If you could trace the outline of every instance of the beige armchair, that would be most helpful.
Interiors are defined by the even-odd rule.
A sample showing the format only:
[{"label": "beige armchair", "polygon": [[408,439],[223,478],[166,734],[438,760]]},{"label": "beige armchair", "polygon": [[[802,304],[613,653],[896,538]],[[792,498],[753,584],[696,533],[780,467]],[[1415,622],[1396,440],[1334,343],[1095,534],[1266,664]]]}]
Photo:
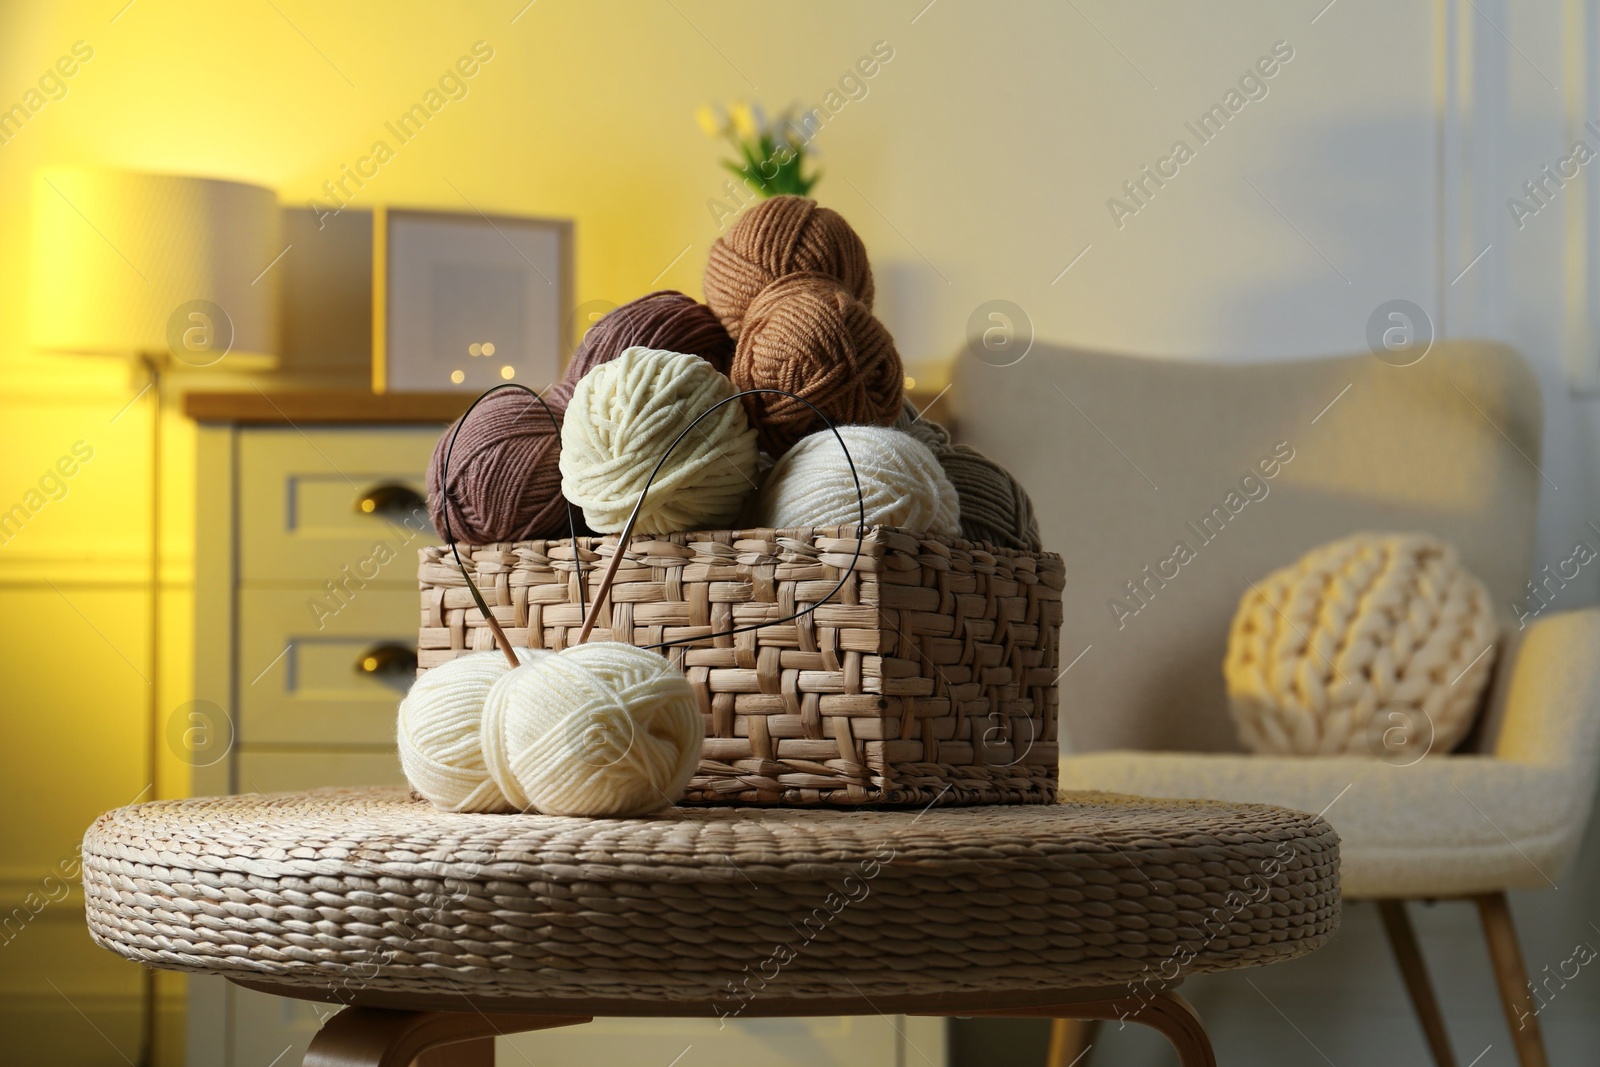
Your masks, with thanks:
[{"label": "beige armchair", "polygon": [[[1577,598],[1554,559],[1532,587],[1534,518],[1541,483],[1538,385],[1517,353],[1493,343],[1449,342],[1404,368],[1365,355],[1266,365],[1203,365],[1037,347],[1015,366],[993,367],[965,358],[952,393],[963,439],[1007,463],[1032,490],[1048,547],[1064,554],[1068,575],[1062,643],[1062,785],[1166,797],[1262,801],[1325,814],[1342,836],[1344,898],[1376,900],[1434,1060],[1442,1067],[1455,1062],[1406,910],[1408,899],[1467,898],[1480,912],[1513,1040],[1524,1067],[1546,1063],[1505,890],[1554,886],[1577,849],[1593,802],[1600,757],[1600,610],[1565,611]],[[1487,584],[1501,613],[1504,639],[1484,717],[1458,752],[1433,751],[1424,730],[1396,750],[1374,745],[1374,755],[1286,758],[1241,753],[1227,710],[1221,669],[1231,615],[1248,583],[1325,541],[1358,530],[1425,530],[1456,544],[1466,565]],[[1071,1062],[1082,1037],[1063,1030],[1053,1043],[1061,1063]],[[1575,529],[1560,540],[1600,545],[1596,532]],[[1182,565],[1169,564],[1180,541],[1192,550]]]}]

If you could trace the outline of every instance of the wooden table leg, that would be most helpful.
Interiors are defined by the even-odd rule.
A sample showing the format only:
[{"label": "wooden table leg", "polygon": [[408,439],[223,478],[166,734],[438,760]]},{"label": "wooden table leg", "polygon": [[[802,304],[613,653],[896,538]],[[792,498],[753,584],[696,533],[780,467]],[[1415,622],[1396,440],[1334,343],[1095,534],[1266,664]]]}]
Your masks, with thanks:
[{"label": "wooden table leg", "polygon": [[[1202,1021],[1192,1005],[1176,993],[1162,992],[1141,1005],[1124,1002],[1108,1002],[1106,1014],[1096,1016],[1102,1019],[1122,1018],[1126,1016],[1163,1034],[1173,1046],[1178,1055],[1180,1067],[1218,1067],[1215,1055]],[[1130,1006],[1138,1013],[1128,1016]]]},{"label": "wooden table leg", "polygon": [[1113,1020],[1134,1022],[1155,1029],[1168,1039],[1178,1054],[1180,1067],[1216,1067],[1215,1055],[1201,1019],[1189,1003],[1175,992],[1161,991],[1148,996],[1086,1001],[1021,1008],[992,1009],[951,1013],[966,1017],[1048,1018],[1059,1020]]},{"label": "wooden table leg", "polygon": [[1051,1037],[1046,1063],[1047,1067],[1087,1067],[1087,1053],[1093,1047],[1101,1025],[1100,1020],[1056,1019],[1052,1021]]},{"label": "wooden table leg", "polygon": [[[493,1062],[493,1036],[585,1023],[591,1020],[586,1017],[541,1016],[468,1012],[420,1012],[351,1007],[330,1018],[314,1038],[302,1062],[305,1067],[409,1067],[419,1059],[429,1067],[479,1067]],[[454,1058],[447,1058],[446,1047],[458,1045],[459,1049],[449,1049]]]},{"label": "wooden table leg", "polygon": [[444,1045],[423,1053],[414,1060],[412,1067],[495,1067],[495,1040],[492,1036]]},{"label": "wooden table leg", "polygon": [[[589,1022],[591,1018],[470,1012],[407,1011],[350,1007],[330,1019],[314,1038],[303,1061],[304,1067],[454,1067],[493,1067],[493,1037]],[[1174,992],[1162,991],[1144,997],[1075,1001],[1052,1005],[931,1014],[959,1014],[964,1016],[1132,1021],[1159,1031],[1174,1046],[1181,1067],[1216,1067],[1216,1059],[1201,1019],[1188,1002]]]}]

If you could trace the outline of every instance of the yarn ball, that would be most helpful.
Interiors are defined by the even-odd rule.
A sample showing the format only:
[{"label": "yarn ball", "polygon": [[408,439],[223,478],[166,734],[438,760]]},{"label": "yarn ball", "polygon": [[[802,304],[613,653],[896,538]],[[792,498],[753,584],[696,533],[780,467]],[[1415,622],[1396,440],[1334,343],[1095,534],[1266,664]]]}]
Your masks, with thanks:
[{"label": "yarn ball", "polygon": [[901,409],[894,424],[895,428],[911,434],[937,453],[939,449],[951,444],[950,434],[942,425],[924,417],[919,417],[919,409],[908,395],[903,399]]},{"label": "yarn ball", "polygon": [[714,313],[708,307],[679,292],[666,290],[651,293],[611,310],[586,332],[561,380],[549,393],[546,399],[565,408],[578,381],[597,366],[612,361],[626,349],[635,346],[699,355],[722,373],[729,371],[735,344]]},{"label": "yarn ball", "polygon": [[[561,473],[559,468],[561,407],[549,403],[555,422],[554,426],[537,400],[519,390],[507,390],[488,396],[470,414],[449,427],[434,448],[427,475],[429,513],[434,527],[442,538],[449,534],[462,543],[480,544],[569,535],[568,509],[561,493]],[[445,454],[458,425],[460,430],[450,455],[448,495],[442,481]],[[445,507],[449,507],[449,526],[445,520]]]},{"label": "yarn ball", "polygon": [[1413,764],[1429,751],[1448,752],[1469,733],[1493,665],[1497,632],[1488,591],[1461,565],[1453,547],[1427,534],[1358,534],[1324,545],[1257,583],[1244,595],[1233,621],[1224,668],[1231,711],[1243,744],[1255,752],[1301,755],[1371,753],[1391,763]]},{"label": "yarn ball", "polygon": [[[730,374],[737,389],[779,388],[803,397],[836,424],[892,426],[902,409],[904,376],[901,360],[889,332],[868,308],[835,279],[815,272],[788,275],[765,288],[748,306]],[[804,436],[826,425],[807,404],[777,394],[758,394],[744,399],[765,449],[777,457]]]},{"label": "yarn ball", "polygon": [[[424,673],[414,683],[399,707],[397,727],[398,750],[405,776],[415,790],[441,810],[456,812],[491,812],[512,810],[505,796],[492,779],[485,764],[481,729],[486,698],[494,683],[510,671],[510,665],[499,650],[460,656]],[[554,654],[519,647],[515,652],[523,664]]]},{"label": "yarn ball", "polygon": [[678,800],[699,763],[704,727],[698,703],[687,678],[658,653],[618,642],[598,642],[570,647],[503,674],[488,693],[484,709],[485,761],[494,780],[515,809],[574,816],[631,816],[647,814]]},{"label": "yarn ball", "polygon": [[[840,426],[839,432],[849,453],[849,462],[830,429],[807,436],[778,460],[766,480],[755,506],[756,525],[776,529],[857,524],[860,514],[860,500],[865,499],[865,524],[892,526],[940,536],[957,536],[960,531],[959,497],[930,449],[911,435],[895,429],[871,426]],[[851,474],[851,461],[859,478],[861,497]]]},{"label": "yarn ball", "polygon": [[814,272],[833,277],[870,312],[874,298],[874,281],[863,242],[841,215],[809,199],[785,195],[771,198],[748,210],[728,232],[716,240],[710,250],[703,284],[707,303],[733,338],[738,340],[749,305],[764,288],[781,278],[799,272]]},{"label": "yarn ball", "polygon": [[894,426],[911,434],[932,450],[959,497],[961,520],[961,535],[968,540],[986,542],[991,545],[1037,553],[1043,549],[1038,520],[1031,500],[1020,482],[1004,467],[971,446],[952,443],[945,428],[925,418],[918,418],[915,406],[908,399]]},{"label": "yarn ball", "polygon": [[635,347],[591,371],[578,382],[564,423],[559,463],[564,494],[582,507],[588,524],[598,532],[620,532],[660,460],[667,458],[650,486],[635,530],[648,534],[725,527],[738,517],[748,494],[754,489],[757,458],[756,435],[738,403],[723,404],[668,454],[674,439],[716,403],[736,394],[728,379],[702,358],[694,355]]}]

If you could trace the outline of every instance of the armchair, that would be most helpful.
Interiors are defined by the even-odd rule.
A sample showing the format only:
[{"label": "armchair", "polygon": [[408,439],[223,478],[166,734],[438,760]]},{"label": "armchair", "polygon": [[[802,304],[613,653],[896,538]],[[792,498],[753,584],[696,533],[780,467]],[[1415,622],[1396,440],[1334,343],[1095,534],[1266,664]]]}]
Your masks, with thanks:
[{"label": "armchair", "polygon": [[[1443,341],[1412,366],[1396,367],[1367,355],[1260,365],[1215,365],[1042,348],[1004,369],[965,359],[953,392],[962,438],[1007,464],[1032,491],[1048,547],[1064,554],[1067,569],[1061,684],[1062,786],[1166,797],[1268,802],[1324,814],[1341,836],[1344,898],[1375,900],[1436,1065],[1456,1062],[1405,907],[1409,899],[1470,898],[1480,912],[1507,1020],[1523,1067],[1546,1063],[1505,891],[1552,887],[1578,848],[1593,803],[1600,760],[1600,610],[1561,611],[1578,598],[1554,560],[1533,585],[1533,525],[1539,489],[1540,402],[1537,384],[1523,359],[1504,345]],[[1425,530],[1456,544],[1466,565],[1487,584],[1503,617],[1497,672],[1476,731],[1456,752],[1434,751],[1425,731],[1371,755],[1275,757],[1241,753],[1228,713],[1221,669],[1232,612],[1249,583],[1321,543],[1357,530]],[[1059,1063],[1071,1063],[1087,1036],[1060,1023],[1052,1045]],[[1595,531],[1573,530],[1570,537],[1600,547]]]}]

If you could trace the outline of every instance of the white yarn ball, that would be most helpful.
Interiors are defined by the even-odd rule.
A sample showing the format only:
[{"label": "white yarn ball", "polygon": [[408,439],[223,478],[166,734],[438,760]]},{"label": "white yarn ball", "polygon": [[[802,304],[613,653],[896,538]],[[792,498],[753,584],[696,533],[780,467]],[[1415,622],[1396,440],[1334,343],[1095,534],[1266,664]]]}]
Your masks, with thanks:
[{"label": "white yarn ball", "polygon": [[1232,624],[1224,670],[1231,710],[1242,742],[1252,751],[1296,755],[1366,753],[1400,765],[1416,762],[1429,751],[1449,752],[1470,730],[1494,661],[1497,630],[1488,592],[1481,582],[1462,567],[1452,546],[1423,534],[1359,534],[1324,545],[1255,584],[1243,597]]},{"label": "white yarn ball", "polygon": [[700,708],[687,678],[658,653],[618,642],[598,642],[572,647],[502,675],[488,693],[484,711],[485,763],[512,807],[548,814],[587,816],[629,816],[646,814],[678,801],[699,762],[704,731]]},{"label": "white yarn ball", "polygon": [[856,481],[850,476],[853,461],[865,504],[865,524],[898,527],[939,536],[960,536],[959,497],[931,449],[908,433],[886,427],[853,425],[838,427],[851,460],[847,460],[831,429],[807,435],[779,459],[768,475],[753,511],[757,525],[776,529],[855,524],[860,517]]},{"label": "white yarn ball", "polygon": [[[511,670],[501,651],[472,653],[449,661],[424,673],[415,681],[398,709],[397,740],[403,771],[413,788],[442,811],[487,812],[514,810],[490,776],[484,762],[481,729],[486,698],[493,684]],[[523,664],[554,654],[519,647],[516,652]]]},{"label": "white yarn ball", "polygon": [[[587,373],[577,384],[562,424],[560,465],[564,496],[582,508],[588,525],[598,533],[620,532],[654,469],[678,435],[715,404],[737,393],[729,379],[701,357],[635,346]],[[748,494],[754,489],[757,458],[756,436],[740,403],[728,403],[717,409],[673,450],[651,485],[635,530],[647,534],[726,527],[738,517]]]}]

